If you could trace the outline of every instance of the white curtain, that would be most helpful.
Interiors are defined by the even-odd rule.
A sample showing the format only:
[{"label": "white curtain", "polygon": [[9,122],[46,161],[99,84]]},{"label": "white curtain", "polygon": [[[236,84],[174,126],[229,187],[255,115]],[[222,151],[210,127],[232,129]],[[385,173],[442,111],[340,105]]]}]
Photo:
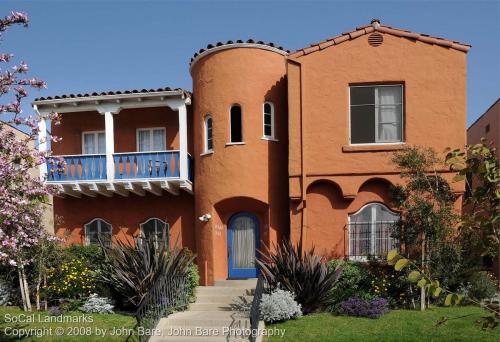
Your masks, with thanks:
[{"label": "white curtain", "polygon": [[97,153],[101,154],[105,154],[106,152],[106,145],[105,147],[106,142],[105,137],[105,133],[98,133],[98,148]]},{"label": "white curtain", "polygon": [[232,224],[233,234],[233,239],[232,243],[233,249],[232,251],[233,255],[233,268],[255,268],[255,225],[253,220],[249,217],[237,217]]},{"label": "white curtain", "polygon": [[153,132],[153,150],[156,151],[164,151],[165,149],[165,137],[164,130],[162,129],[155,129]]},{"label": "white curtain", "polygon": [[93,133],[89,133],[91,134],[84,134],[83,138],[84,142],[84,149],[83,147],[84,154],[93,154],[95,153],[94,148],[95,145],[94,138],[95,137]]},{"label": "white curtain", "polygon": [[150,131],[144,130],[140,130],[138,135],[139,143],[139,151],[142,152],[147,151],[151,151],[150,140]]},{"label": "white curtain", "polygon": [[377,142],[397,142],[401,141],[402,106],[402,100],[401,87],[398,86],[377,87],[378,95],[378,105],[376,106],[377,112],[377,120],[378,124],[377,131]]}]

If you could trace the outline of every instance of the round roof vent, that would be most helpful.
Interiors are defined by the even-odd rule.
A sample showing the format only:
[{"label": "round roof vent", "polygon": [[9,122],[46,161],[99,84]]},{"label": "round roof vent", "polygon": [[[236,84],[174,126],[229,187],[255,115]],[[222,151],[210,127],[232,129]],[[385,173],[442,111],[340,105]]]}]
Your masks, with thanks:
[{"label": "round roof vent", "polygon": [[383,35],[379,33],[375,32],[377,33],[373,33],[368,36],[368,44],[374,47],[380,46],[383,42]]}]

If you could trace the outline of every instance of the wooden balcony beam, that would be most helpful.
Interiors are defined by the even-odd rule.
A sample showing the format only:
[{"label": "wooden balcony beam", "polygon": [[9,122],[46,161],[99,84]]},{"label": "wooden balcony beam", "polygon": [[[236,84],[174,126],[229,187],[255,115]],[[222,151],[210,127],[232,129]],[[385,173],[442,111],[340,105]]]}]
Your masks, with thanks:
[{"label": "wooden balcony beam", "polygon": [[179,191],[177,187],[174,187],[172,183],[168,181],[160,181],[160,187],[168,192],[173,195],[177,196],[179,195]]},{"label": "wooden balcony beam", "polygon": [[155,184],[149,181],[147,181],[142,183],[142,188],[153,194],[157,196],[161,196],[162,194],[162,188]]}]

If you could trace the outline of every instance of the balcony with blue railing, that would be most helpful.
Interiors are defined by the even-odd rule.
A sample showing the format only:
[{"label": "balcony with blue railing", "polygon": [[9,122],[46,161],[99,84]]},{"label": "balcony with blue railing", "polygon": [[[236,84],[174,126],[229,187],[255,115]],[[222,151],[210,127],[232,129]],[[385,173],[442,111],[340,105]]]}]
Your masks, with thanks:
[{"label": "balcony with blue railing", "polygon": [[[127,196],[129,191],[142,196],[146,190],[160,196],[162,189],[178,195],[178,189],[182,188],[192,193],[193,169],[192,157],[188,154],[186,163],[187,171],[187,179],[181,179],[181,165],[180,154],[178,150],[165,151],[114,153],[110,166],[105,154],[72,155],[54,156],[47,161],[47,182],[53,184],[59,184],[60,189],[66,194],[75,195],[86,194],[91,196],[96,194],[111,195],[115,192]],[[113,170],[112,174],[108,174],[109,170]]]},{"label": "balcony with blue railing", "polygon": [[47,182],[79,181],[84,180],[106,180],[107,176],[106,171],[106,156],[103,154],[91,154],[87,155],[77,155],[55,156],[47,161]]}]

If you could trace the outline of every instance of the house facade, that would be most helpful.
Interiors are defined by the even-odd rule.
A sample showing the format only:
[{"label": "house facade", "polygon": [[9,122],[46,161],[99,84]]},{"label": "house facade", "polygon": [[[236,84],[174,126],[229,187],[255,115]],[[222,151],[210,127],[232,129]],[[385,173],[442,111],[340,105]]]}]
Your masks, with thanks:
[{"label": "house facade", "polygon": [[[62,123],[51,130],[64,140],[52,146],[54,158],[41,168],[49,182],[60,188],[60,197],[54,199],[55,216],[60,217],[55,230],[70,243],[96,243],[99,237],[105,241],[130,240],[142,232],[172,246],[177,244],[195,251],[203,285],[220,279],[256,277],[257,272],[255,264],[256,250],[289,237],[295,242],[302,241],[328,257],[349,257],[358,258],[385,253],[396,243],[390,238],[389,225],[399,216],[390,203],[389,186],[401,182],[398,172],[390,161],[393,151],[412,145],[430,146],[440,153],[447,147],[463,147],[466,138],[466,54],[470,45],[388,27],[375,20],[371,24],[291,53],[271,43],[250,40],[211,44],[194,55],[189,66],[193,84],[192,92],[170,88],[86,94],[74,94],[36,99],[33,106],[41,113],[55,111],[62,115]],[[461,208],[462,183],[452,183],[457,196],[457,211]],[[439,172],[448,180],[453,176],[444,166]],[[39,122],[42,129],[49,123]]]}]

